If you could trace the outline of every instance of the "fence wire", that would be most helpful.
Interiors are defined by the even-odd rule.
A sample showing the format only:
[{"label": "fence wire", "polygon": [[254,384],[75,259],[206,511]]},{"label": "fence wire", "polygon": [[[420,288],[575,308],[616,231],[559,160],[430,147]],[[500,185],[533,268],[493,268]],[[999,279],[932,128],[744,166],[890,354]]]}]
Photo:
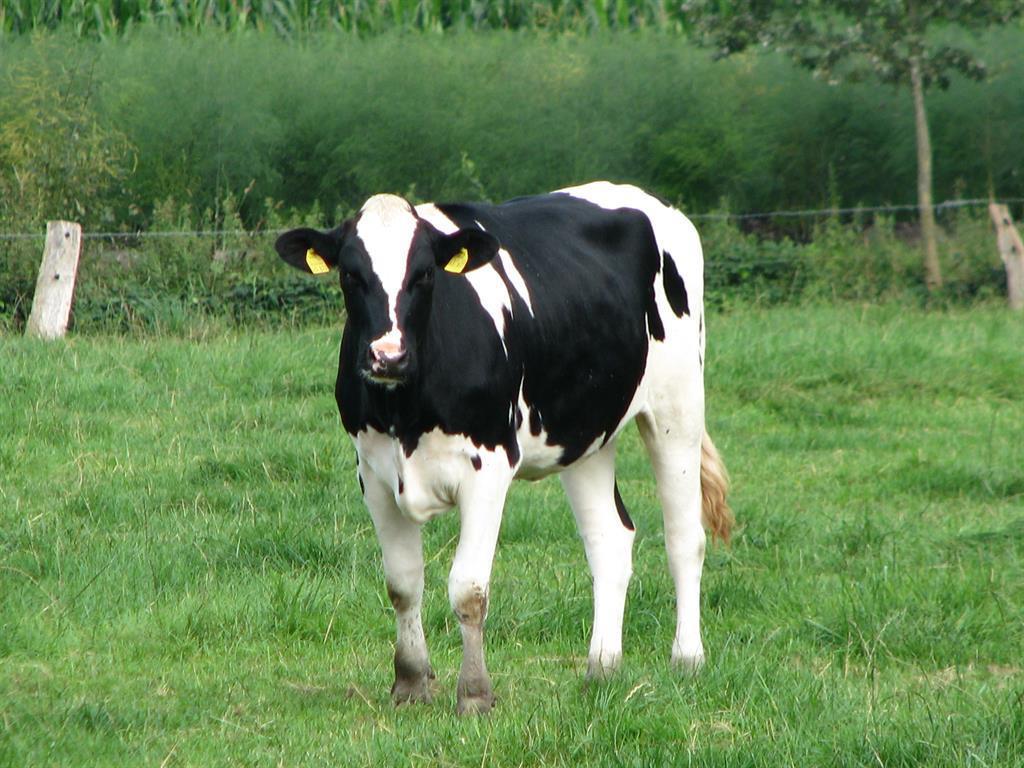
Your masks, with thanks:
[{"label": "fence wire", "polygon": [[[732,213],[725,212],[685,213],[692,221],[739,221],[781,218],[807,218],[848,215],[911,212],[919,210],[920,205],[904,204],[766,211],[762,212]],[[214,237],[256,237],[278,235],[288,230],[284,229],[249,230],[237,229],[208,229],[202,230],[115,232],[83,232],[82,238],[91,240],[150,239],[185,237],[205,238]],[[1007,205],[1012,205],[1024,202],[1024,197],[993,200],[981,198],[946,200],[932,206],[937,215],[948,210],[987,205],[992,202]],[[45,233],[40,232],[0,233],[0,240],[45,240]]]},{"label": "fence wire", "polygon": [[[911,212],[921,209],[917,204],[844,207],[795,210],[780,210],[764,212],[738,213],[708,213],[686,214],[691,220],[745,220],[771,218],[798,218],[894,212]],[[933,210],[940,214],[946,210],[987,205],[991,202],[1010,205],[1024,202],[1024,198],[1005,198],[998,201],[980,198],[949,200],[933,205]]]}]

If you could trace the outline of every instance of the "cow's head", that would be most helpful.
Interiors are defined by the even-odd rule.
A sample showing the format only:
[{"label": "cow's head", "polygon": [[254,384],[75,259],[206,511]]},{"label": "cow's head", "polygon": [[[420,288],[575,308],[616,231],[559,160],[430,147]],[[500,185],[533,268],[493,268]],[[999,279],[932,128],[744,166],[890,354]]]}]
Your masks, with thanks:
[{"label": "cow's head", "polygon": [[349,332],[355,334],[361,375],[372,384],[395,387],[415,374],[419,352],[428,324],[436,270],[447,276],[461,276],[489,262],[497,254],[499,242],[481,229],[464,229],[445,235],[419,216],[407,201],[394,195],[378,195],[369,199],[356,217],[329,231],[301,228],[283,233],[274,244],[281,258],[299,270],[313,274],[338,269],[348,314]]}]

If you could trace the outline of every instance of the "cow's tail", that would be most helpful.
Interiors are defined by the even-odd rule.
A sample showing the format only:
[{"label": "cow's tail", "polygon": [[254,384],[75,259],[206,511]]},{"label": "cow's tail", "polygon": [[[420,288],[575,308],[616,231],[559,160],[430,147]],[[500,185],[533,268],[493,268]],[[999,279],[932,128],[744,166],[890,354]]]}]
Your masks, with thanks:
[{"label": "cow's tail", "polygon": [[713,538],[718,538],[725,542],[729,541],[731,529],[734,522],[734,516],[727,503],[728,475],[721,457],[706,430],[703,435],[701,449],[701,465],[702,517],[705,528],[711,533]]}]

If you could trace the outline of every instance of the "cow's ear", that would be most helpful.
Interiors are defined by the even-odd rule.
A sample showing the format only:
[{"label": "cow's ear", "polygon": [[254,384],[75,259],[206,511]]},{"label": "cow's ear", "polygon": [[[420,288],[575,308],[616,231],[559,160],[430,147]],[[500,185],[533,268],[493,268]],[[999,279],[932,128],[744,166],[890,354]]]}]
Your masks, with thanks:
[{"label": "cow's ear", "polygon": [[346,227],[342,226],[335,230],[325,232],[308,228],[301,228],[288,231],[279,236],[275,243],[275,248],[282,259],[295,268],[310,274],[323,274],[336,267]]},{"label": "cow's ear", "polygon": [[462,229],[450,235],[441,236],[435,248],[435,257],[437,265],[452,274],[463,274],[476,269],[490,262],[497,254],[500,247],[499,241],[491,235],[479,229]]}]

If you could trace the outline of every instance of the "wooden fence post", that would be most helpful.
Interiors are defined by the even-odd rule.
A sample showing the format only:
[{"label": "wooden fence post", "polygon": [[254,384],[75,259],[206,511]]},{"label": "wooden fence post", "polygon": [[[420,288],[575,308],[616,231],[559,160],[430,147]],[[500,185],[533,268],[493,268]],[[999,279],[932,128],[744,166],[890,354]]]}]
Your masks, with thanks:
[{"label": "wooden fence post", "polygon": [[82,230],[80,224],[64,221],[49,221],[47,225],[47,236],[42,262],[37,280],[31,313],[26,328],[26,336],[48,339],[63,337],[68,325],[80,254]]},{"label": "wooden fence post", "polygon": [[998,249],[1007,273],[1008,299],[1010,308],[1016,310],[1024,310],[1024,244],[1014,225],[1007,206],[992,202],[989,206],[989,211],[996,228]]}]

